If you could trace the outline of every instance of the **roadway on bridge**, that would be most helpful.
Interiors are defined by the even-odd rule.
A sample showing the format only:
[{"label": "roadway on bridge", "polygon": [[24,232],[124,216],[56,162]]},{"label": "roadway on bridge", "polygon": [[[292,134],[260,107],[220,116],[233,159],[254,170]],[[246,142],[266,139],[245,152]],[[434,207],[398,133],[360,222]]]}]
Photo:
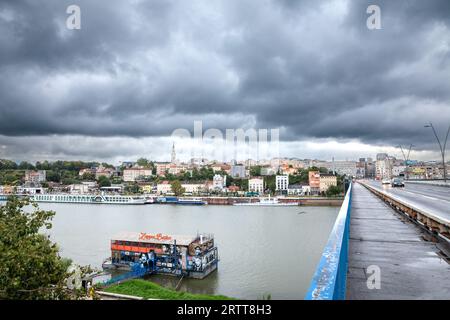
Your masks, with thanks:
[{"label": "roadway on bridge", "polygon": [[[347,285],[347,299],[367,300],[378,299],[450,299],[450,266],[437,245],[424,239],[426,235],[420,228],[403,218],[379,198],[360,184],[356,183],[353,189],[350,226],[350,234]],[[376,266],[380,268],[380,289],[370,289],[367,283],[369,275],[368,270],[369,266]]]},{"label": "roadway on bridge", "polygon": [[398,187],[394,188],[389,185],[382,185],[380,181],[364,181],[364,183],[383,191],[389,195],[392,195],[405,202],[421,210],[446,220],[450,222],[450,188],[437,186],[416,184],[414,183],[406,183],[404,188],[400,188]]}]

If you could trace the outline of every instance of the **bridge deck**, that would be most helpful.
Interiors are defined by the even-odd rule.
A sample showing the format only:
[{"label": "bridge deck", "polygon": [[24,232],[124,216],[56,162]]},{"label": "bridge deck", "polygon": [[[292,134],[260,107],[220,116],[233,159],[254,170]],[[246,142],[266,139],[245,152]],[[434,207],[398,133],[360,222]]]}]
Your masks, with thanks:
[{"label": "bridge deck", "polygon": [[[442,256],[436,244],[425,240],[422,236],[422,231],[412,223],[404,221],[395,211],[364,187],[356,183],[353,190],[350,229],[349,258],[347,285],[347,299],[450,299],[450,266]],[[366,270],[371,264],[379,267],[381,271],[381,289],[368,289]]]}]

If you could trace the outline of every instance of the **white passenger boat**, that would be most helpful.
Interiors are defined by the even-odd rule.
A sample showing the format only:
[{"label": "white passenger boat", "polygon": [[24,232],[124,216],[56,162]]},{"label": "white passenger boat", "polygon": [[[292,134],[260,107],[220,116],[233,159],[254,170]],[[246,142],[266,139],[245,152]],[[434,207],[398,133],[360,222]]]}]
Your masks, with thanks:
[{"label": "white passenger boat", "polygon": [[36,202],[59,203],[75,203],[98,204],[104,204],[127,205],[138,205],[146,203],[146,198],[138,196],[118,195],[107,195],[103,194],[99,195],[87,194],[36,194],[30,196],[30,199]]},{"label": "white passenger boat", "polygon": [[279,202],[279,198],[270,198],[270,196],[267,198],[259,198],[259,201],[257,202],[236,203],[232,205],[239,206],[298,206],[298,203],[294,202]]}]

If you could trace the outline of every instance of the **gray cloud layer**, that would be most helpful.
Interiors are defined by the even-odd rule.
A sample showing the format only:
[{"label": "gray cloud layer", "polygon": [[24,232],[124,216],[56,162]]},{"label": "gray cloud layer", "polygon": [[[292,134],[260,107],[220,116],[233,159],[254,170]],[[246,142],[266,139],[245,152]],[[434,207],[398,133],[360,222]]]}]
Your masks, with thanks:
[{"label": "gray cloud layer", "polygon": [[[223,129],[244,127],[267,128],[282,127],[281,139],[292,140],[313,138],[358,139],[363,143],[389,145],[413,143],[422,149],[434,149],[433,138],[422,126],[429,121],[442,128],[450,125],[450,4],[449,0],[355,1],[270,0],[260,1],[178,1],[172,0],[122,1],[3,0],[0,5],[0,136],[35,136],[58,135],[144,137],[169,135],[176,128],[192,128],[194,120],[203,120],[204,126]],[[82,30],[74,31],[65,29],[66,7],[75,2],[82,9]],[[371,31],[366,28],[367,6],[376,2],[382,9],[382,30]]]}]

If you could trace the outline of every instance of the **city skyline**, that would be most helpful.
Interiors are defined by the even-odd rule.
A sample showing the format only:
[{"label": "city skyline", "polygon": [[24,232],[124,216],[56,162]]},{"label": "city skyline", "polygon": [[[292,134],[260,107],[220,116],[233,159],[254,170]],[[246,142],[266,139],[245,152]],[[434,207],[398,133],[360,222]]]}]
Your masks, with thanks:
[{"label": "city skyline", "polygon": [[[180,162],[187,163],[194,159],[198,159],[202,158],[209,161],[224,162],[230,162],[234,160],[241,162],[249,160],[261,161],[265,161],[273,159],[292,159],[307,160],[330,161],[353,161],[357,162],[360,158],[369,158],[376,159],[376,154],[387,154],[399,160],[403,160],[403,156],[399,147],[377,147],[365,146],[359,143],[355,143],[351,146],[355,150],[351,152],[345,151],[339,151],[340,145],[331,141],[329,150],[337,150],[334,154],[331,151],[323,152],[323,156],[314,152],[302,154],[298,154],[285,155],[280,152],[279,156],[261,158],[251,157],[257,152],[248,152],[237,157],[232,157],[236,152],[231,152],[226,159],[220,159],[212,157],[206,152],[201,156],[196,157],[192,155],[190,146],[176,144],[172,138],[168,138],[166,141],[170,144],[162,147],[160,152],[150,151],[146,154],[141,152],[142,148],[138,149],[137,153],[113,158],[84,155],[85,156],[63,155],[53,154],[41,155],[37,158],[31,157],[27,157],[26,153],[18,158],[9,157],[0,151],[0,159],[12,160],[17,163],[24,161],[33,163],[37,162],[48,161],[52,162],[57,161],[66,161],[105,162],[117,165],[129,161],[135,161],[140,158],[145,158],[152,161],[159,162],[171,162],[173,149],[174,145],[176,148],[176,157]],[[410,160],[429,162],[437,162],[441,161],[437,152],[416,151],[412,149],[411,152]],[[368,147],[367,152],[360,152],[363,147]],[[231,151],[238,150],[238,147],[231,147]],[[247,150],[247,147],[242,148]]]}]

